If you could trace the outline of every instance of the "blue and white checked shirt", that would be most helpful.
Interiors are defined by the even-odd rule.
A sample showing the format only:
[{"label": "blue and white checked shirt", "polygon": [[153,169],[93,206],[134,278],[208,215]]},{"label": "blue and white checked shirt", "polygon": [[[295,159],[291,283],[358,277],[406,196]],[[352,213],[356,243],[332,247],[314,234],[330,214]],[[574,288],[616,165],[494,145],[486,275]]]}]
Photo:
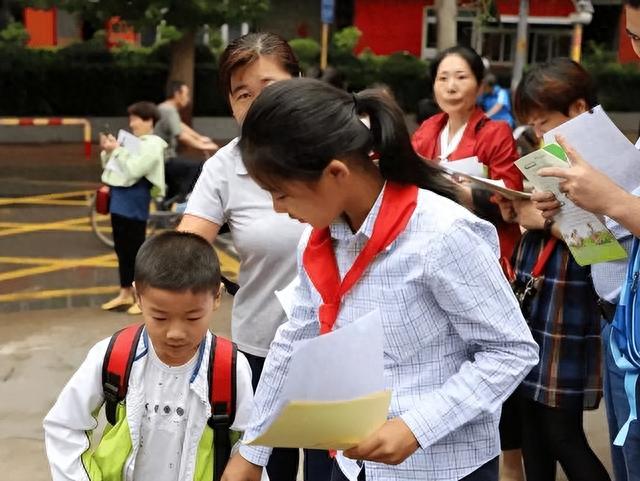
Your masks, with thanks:
[{"label": "blue and white checked shirt", "polygon": [[[376,309],[380,308],[385,336],[384,352],[386,385],[393,390],[389,418],[401,416],[422,446],[404,462],[397,466],[365,462],[367,480],[458,480],[500,454],[498,427],[501,405],[538,359],[537,348],[497,260],[498,242],[495,228],[458,205],[429,191],[420,190],[416,209],[406,229],[384,252],[380,253],[360,280],[345,297],[336,324],[337,329]],[[309,231],[302,237],[298,251],[299,282],[288,321],[280,327],[271,346],[256,395],[252,421],[244,439],[252,439],[263,431],[280,395],[289,364],[293,343],[319,335],[318,308],[322,300],[301,267],[301,257],[309,236]],[[341,277],[345,275],[371,234],[381,201],[380,195],[358,232],[354,234],[342,220],[330,226]],[[270,448],[241,446],[241,455],[254,464],[267,465]]]}]

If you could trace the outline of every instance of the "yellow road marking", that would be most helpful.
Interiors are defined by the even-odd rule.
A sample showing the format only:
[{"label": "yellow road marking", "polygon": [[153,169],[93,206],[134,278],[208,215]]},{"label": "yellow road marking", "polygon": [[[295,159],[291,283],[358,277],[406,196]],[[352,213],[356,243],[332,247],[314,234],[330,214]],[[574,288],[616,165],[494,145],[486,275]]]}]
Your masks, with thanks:
[{"label": "yellow road marking", "polygon": [[45,194],[33,196],[18,197],[10,198],[0,199],[0,205],[4,205],[26,203],[32,203],[40,201],[55,200],[63,199],[71,197],[83,196],[87,198],[94,192],[90,190],[79,190],[81,191],[76,191],[57,193]]},{"label": "yellow road marking", "polygon": [[117,267],[117,262],[115,259],[115,254],[108,254],[99,256],[81,259],[61,259],[48,264],[0,273],[0,282],[13,279],[63,270],[82,266],[97,267]]},{"label": "yellow road marking", "polygon": [[25,292],[0,295],[0,302],[11,302],[27,300],[49,299],[58,297],[77,296],[97,295],[115,293],[119,291],[119,287],[115,286],[100,286],[96,287],[73,289],[66,289],[48,290],[36,292]]},{"label": "yellow road marking", "polygon": [[18,227],[10,228],[0,231],[0,237],[18,234],[41,231],[48,230],[65,230],[70,226],[75,226],[79,224],[87,224],[89,221],[87,216],[84,217],[71,219],[61,221],[57,221],[46,223],[25,223]]},{"label": "yellow road marking", "polygon": [[[89,207],[90,203],[89,200],[45,200],[28,199],[7,203],[12,205],[23,204],[47,205],[54,206],[72,206]],[[6,205],[6,203],[2,205]]]}]

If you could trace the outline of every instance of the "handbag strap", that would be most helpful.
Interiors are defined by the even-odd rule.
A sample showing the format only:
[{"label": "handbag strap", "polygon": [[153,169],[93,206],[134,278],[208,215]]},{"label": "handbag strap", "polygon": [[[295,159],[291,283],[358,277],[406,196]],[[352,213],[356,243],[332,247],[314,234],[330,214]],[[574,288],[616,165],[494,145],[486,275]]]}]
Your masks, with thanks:
[{"label": "handbag strap", "polygon": [[532,278],[538,278],[542,274],[551,255],[554,249],[557,244],[558,239],[555,237],[551,237],[545,244],[544,248],[538,257],[537,261],[532,270],[531,275]]}]

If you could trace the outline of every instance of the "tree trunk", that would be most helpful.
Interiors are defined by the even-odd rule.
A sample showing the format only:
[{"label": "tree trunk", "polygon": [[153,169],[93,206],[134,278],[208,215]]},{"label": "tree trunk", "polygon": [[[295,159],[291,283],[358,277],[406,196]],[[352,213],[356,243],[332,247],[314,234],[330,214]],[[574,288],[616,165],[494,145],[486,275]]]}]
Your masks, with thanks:
[{"label": "tree trunk", "polygon": [[457,45],[457,4],[456,0],[436,0],[435,4],[437,9],[437,47],[439,51]]},{"label": "tree trunk", "polygon": [[194,81],[195,55],[195,31],[185,31],[182,37],[177,41],[173,43],[171,57],[168,81],[178,80],[186,83],[190,89],[192,101],[190,105],[184,109],[181,113],[184,122],[191,125],[193,99],[195,98]]}]

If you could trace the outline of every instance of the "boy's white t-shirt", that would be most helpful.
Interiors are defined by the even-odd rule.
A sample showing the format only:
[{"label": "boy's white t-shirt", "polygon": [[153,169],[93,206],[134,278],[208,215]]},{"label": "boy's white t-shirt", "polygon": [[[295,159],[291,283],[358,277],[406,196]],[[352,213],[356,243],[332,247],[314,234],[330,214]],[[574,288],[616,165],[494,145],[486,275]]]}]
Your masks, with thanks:
[{"label": "boy's white t-shirt", "polygon": [[[167,365],[158,358],[151,342],[148,342],[148,357],[144,374],[144,410],[140,428],[140,443],[134,466],[133,481],[178,481],[181,464],[188,461],[183,457],[189,454],[183,448],[187,424],[191,396],[197,396],[190,388],[191,379],[199,357],[199,351],[185,365],[173,367]],[[237,381],[236,386],[236,415],[232,428],[237,431],[243,431],[249,421],[253,405],[251,378],[251,370],[247,360],[242,353],[238,352],[236,366]],[[202,363],[208,362],[203,358]]]},{"label": "boy's white t-shirt", "polygon": [[193,395],[190,390],[190,380],[199,355],[199,350],[188,363],[175,367],[164,364],[158,357],[150,342],[148,348],[148,358],[144,376],[144,412],[140,428],[140,444],[135,463],[134,481],[166,480],[171,481],[178,480],[182,458],[189,406],[188,398]]}]

